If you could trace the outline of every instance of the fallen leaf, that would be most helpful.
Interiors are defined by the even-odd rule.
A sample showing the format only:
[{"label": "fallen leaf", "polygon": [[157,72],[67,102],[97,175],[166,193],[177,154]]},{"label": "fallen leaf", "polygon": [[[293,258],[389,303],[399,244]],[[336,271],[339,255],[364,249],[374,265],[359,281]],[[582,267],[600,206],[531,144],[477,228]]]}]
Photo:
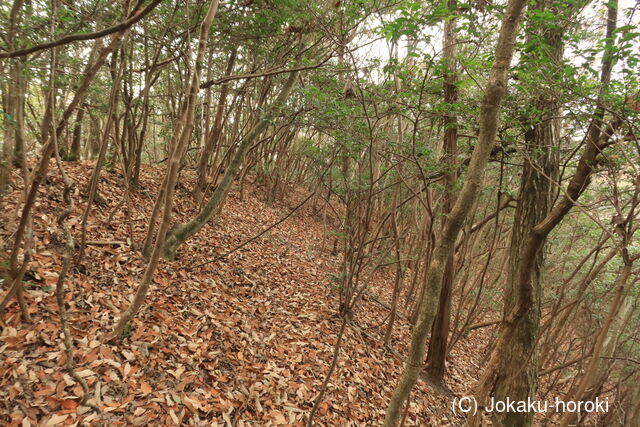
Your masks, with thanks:
[{"label": "fallen leaf", "polygon": [[152,389],[149,384],[145,381],[144,380],[140,382],[140,390],[145,394],[149,394],[152,390]]},{"label": "fallen leaf", "polygon": [[78,402],[75,400],[69,399],[67,399],[63,401],[61,405],[64,409],[74,409],[78,406]]},{"label": "fallen leaf", "polygon": [[54,426],[60,424],[66,420],[69,416],[68,414],[64,415],[55,415],[50,418],[45,425],[45,426],[49,427],[50,426]]}]

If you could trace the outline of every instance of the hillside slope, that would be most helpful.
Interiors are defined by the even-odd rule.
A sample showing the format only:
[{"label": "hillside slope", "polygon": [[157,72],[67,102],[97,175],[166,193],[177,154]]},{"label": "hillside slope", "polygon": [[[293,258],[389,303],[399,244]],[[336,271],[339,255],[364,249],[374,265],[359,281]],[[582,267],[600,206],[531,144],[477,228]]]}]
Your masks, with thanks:
[{"label": "hillside slope", "polygon": [[[92,400],[103,410],[100,416],[77,402],[83,391],[63,369],[64,355],[54,293],[56,278],[61,264],[62,236],[55,219],[63,208],[61,178],[53,164],[50,179],[41,189],[35,215],[34,233],[36,249],[27,277],[27,300],[34,322],[31,326],[21,322],[16,302],[10,304],[0,339],[0,421],[7,425],[215,425],[302,425],[329,368],[341,321],[330,279],[339,269],[340,257],[331,255],[330,225],[308,205],[256,240],[224,258],[218,257],[276,222],[307,196],[306,189],[288,189],[286,200],[269,207],[263,203],[264,196],[259,186],[246,182],[244,200],[235,189],[219,217],[179,250],[175,262],[162,261],[149,297],[124,340],[114,345],[100,342],[135,291],[145,264],[131,243],[139,244],[143,238],[163,168],[146,167],[131,210],[133,239],[129,239],[126,214],[120,203],[125,192],[120,174],[103,172],[100,187],[101,201],[89,219],[86,258],[68,279],[66,296],[74,338],[76,369],[89,385]],[[406,321],[399,318],[392,341],[393,351],[381,346],[387,309],[365,296],[345,334],[337,366],[315,419],[318,425],[380,425],[390,394],[400,372],[410,332]],[[435,394],[421,381],[412,395],[406,425],[461,425],[463,420],[452,415],[449,397]],[[448,380],[453,392],[462,396],[472,386],[482,345],[465,339],[454,348]],[[193,216],[197,208],[187,189],[192,187],[192,179],[186,171],[178,188],[175,217],[185,220]],[[22,189],[15,189],[0,213],[3,240],[10,242]],[[69,175],[84,192],[94,163],[84,161],[65,164]],[[393,274],[392,270],[379,272],[371,284],[371,293],[388,302]],[[70,220],[77,243],[84,200],[76,190],[76,209]]]}]

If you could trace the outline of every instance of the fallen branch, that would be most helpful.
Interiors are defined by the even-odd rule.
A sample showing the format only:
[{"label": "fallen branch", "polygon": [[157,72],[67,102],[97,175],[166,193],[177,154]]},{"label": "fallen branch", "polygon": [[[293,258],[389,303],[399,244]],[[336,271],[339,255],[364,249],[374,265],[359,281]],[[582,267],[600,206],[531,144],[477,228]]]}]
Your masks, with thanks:
[{"label": "fallen branch", "polygon": [[87,245],[100,246],[125,246],[129,243],[122,241],[87,241],[86,243]]},{"label": "fallen branch", "polygon": [[473,330],[482,328],[499,324],[502,322],[502,318],[501,320],[497,320],[484,322],[477,323],[470,326],[465,330],[469,332]]}]

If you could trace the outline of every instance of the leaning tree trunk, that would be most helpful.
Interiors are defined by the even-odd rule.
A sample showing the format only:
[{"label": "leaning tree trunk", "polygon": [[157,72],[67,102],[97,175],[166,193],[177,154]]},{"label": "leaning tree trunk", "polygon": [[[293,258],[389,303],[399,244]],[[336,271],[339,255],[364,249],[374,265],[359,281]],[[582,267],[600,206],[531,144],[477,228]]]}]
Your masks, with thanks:
[{"label": "leaning tree trunk", "polygon": [[388,427],[396,426],[399,421],[401,409],[416,381],[423,363],[426,340],[437,310],[438,299],[433,296],[439,296],[447,262],[455,248],[455,242],[471,208],[475,203],[484,181],[484,174],[497,132],[500,106],[507,89],[507,76],[514,49],[520,18],[527,2],[523,0],[510,0],[504,15],[495,51],[495,58],[486,88],[480,116],[480,130],[467,172],[465,182],[436,242],[435,249],[427,271],[424,297],[420,300],[419,313],[413,329],[411,344],[403,373],[392,395],[385,417],[384,425]]},{"label": "leaning tree trunk", "polygon": [[142,305],[149,289],[159,262],[164,240],[170,224],[173,205],[173,198],[182,159],[185,149],[190,139],[194,125],[195,117],[195,107],[199,83],[200,69],[206,48],[210,28],[218,8],[218,0],[212,0],[210,4],[206,15],[200,25],[197,53],[194,62],[192,80],[185,90],[185,107],[176,126],[176,133],[172,136],[171,152],[166,174],[163,183],[163,188],[158,197],[156,204],[160,203],[162,207],[162,216],[158,234],[141,282],[131,303],[122,313],[113,330],[105,336],[104,341],[110,341],[120,337],[126,326],[138,312]]},{"label": "leaning tree trunk", "polygon": [[167,259],[173,259],[177,249],[182,243],[195,234],[211,219],[225,200],[234,179],[238,173],[248,150],[269,125],[286,101],[293,87],[298,74],[297,72],[292,72],[275,100],[265,113],[242,140],[225,172],[223,177],[211,196],[208,202],[197,216],[188,223],[175,225],[167,235],[164,243],[163,254]]}]

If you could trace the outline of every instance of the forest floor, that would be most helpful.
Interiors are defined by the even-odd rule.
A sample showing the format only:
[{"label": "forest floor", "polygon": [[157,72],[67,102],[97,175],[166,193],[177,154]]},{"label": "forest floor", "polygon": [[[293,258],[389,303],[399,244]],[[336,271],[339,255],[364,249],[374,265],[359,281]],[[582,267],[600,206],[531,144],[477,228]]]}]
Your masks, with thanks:
[{"label": "forest floor", "polygon": [[[132,195],[131,218],[134,239],[129,237],[125,210],[119,205],[124,195],[123,178],[116,172],[103,172],[100,184],[101,203],[94,208],[88,222],[87,247],[84,263],[66,281],[69,316],[74,337],[76,370],[89,384],[91,400],[101,408],[101,415],[78,403],[83,391],[64,370],[64,350],[54,292],[65,240],[55,220],[64,207],[61,176],[52,162],[48,181],[41,187],[34,218],[35,253],[26,277],[26,297],[34,324],[21,322],[17,302],[10,303],[0,338],[0,424],[7,425],[218,425],[237,426],[302,425],[329,369],[341,321],[337,314],[338,298],[331,284],[340,267],[340,255],[332,255],[331,224],[308,203],[277,227],[225,258],[218,257],[284,217],[309,194],[304,189],[288,188],[284,198],[267,207],[263,188],[246,180],[243,200],[237,188],[231,193],[220,216],[179,249],[175,262],[162,260],[146,302],[122,342],[104,345],[101,340],[133,295],[146,265],[135,248],[143,239],[164,167],[144,167],[139,190]],[[388,311],[379,301],[389,303],[394,271],[392,267],[375,274],[346,331],[337,366],[315,419],[318,426],[380,425],[392,390],[399,376],[410,337],[407,321],[401,316],[396,323],[389,350],[382,345]],[[447,384],[456,396],[470,394],[486,342],[482,332],[460,340],[449,356]],[[436,393],[420,380],[412,395],[405,425],[440,426],[465,424],[451,412],[451,397]],[[77,184],[75,213],[68,219],[78,245],[81,217],[86,204],[83,197],[94,163],[85,161],[64,164],[69,175]],[[176,193],[175,220],[188,220],[198,211],[190,192],[194,178],[185,170]],[[17,187],[0,208],[0,232],[4,241],[11,244],[22,190]]]}]

